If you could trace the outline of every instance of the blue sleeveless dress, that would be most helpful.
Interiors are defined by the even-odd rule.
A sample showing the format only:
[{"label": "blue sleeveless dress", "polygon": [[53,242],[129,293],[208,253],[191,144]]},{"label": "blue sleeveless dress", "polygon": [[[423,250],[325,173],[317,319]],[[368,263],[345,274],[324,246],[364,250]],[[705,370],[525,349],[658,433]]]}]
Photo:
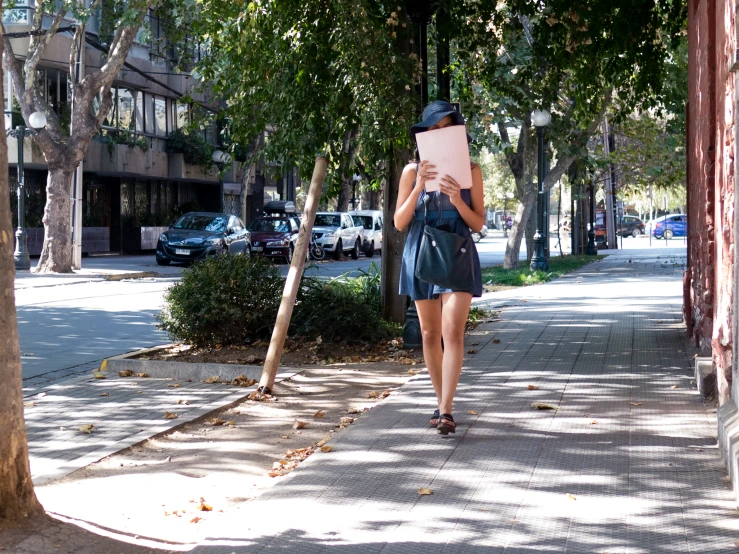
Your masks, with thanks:
[{"label": "blue sleeveless dress", "polygon": [[[448,226],[448,230],[466,238],[470,235],[470,230],[455,207],[451,203],[448,196],[440,191],[429,193],[424,191],[420,194],[415,210],[415,215],[408,234],[404,249],[400,277],[399,294],[410,296],[412,300],[428,300],[438,298],[441,294],[453,292],[469,292],[475,297],[480,297],[482,293],[482,285],[481,268],[478,254],[476,248],[473,253],[474,261],[474,284],[471,290],[465,291],[453,291],[422,281],[415,277],[415,271],[418,253],[423,235],[424,221],[424,204],[426,196],[429,197],[427,209],[428,217],[428,224],[437,227],[444,225]],[[460,193],[467,206],[471,205],[470,189],[462,189]],[[440,203],[441,207],[441,220],[438,213]]]}]

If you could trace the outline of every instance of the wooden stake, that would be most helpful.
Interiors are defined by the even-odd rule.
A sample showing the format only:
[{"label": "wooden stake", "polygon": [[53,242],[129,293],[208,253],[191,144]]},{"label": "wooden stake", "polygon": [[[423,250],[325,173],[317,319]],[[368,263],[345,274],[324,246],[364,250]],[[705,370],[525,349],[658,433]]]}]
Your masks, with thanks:
[{"label": "wooden stake", "polygon": [[307,255],[313,226],[323,184],[327,171],[328,161],[327,157],[319,156],[316,160],[304,212],[292,261],[286,280],[280,305],[258,389],[262,393],[270,394],[273,387],[291,318]]}]

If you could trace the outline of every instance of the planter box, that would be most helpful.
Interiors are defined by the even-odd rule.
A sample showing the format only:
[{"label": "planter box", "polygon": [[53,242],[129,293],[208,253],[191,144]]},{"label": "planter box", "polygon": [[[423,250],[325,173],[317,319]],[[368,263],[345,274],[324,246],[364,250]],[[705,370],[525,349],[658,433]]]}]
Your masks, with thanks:
[{"label": "planter box", "polygon": [[199,165],[190,164],[185,161],[183,154],[177,153],[168,153],[168,175],[170,179],[179,180],[192,180],[218,183],[219,179],[217,169],[213,167],[206,169]]},{"label": "planter box", "polygon": [[115,144],[112,156],[106,144],[99,144],[99,150],[100,154],[99,169],[101,173],[128,175],[144,175],[148,178],[167,178],[168,172],[167,154],[150,149],[145,152],[137,147],[133,147],[123,144]]},{"label": "planter box", "polygon": [[141,227],[123,228],[122,250],[128,252],[136,252],[144,250],[152,250],[156,249],[157,240],[160,234],[168,230],[168,226],[158,226],[154,227]]},{"label": "planter box", "polygon": [[[82,232],[82,252],[87,253],[108,252],[110,249],[110,231],[108,227],[83,227]],[[36,256],[40,255],[43,246],[44,232],[44,228],[26,228],[29,255]]]}]

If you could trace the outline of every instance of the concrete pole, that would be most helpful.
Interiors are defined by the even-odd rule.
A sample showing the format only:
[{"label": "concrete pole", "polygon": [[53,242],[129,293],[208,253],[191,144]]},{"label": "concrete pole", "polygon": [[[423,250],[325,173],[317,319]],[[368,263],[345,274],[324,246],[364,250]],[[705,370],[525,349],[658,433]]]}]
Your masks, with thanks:
[{"label": "concrete pole", "polygon": [[319,156],[315,162],[314,170],[302,219],[294,254],[285,284],[282,298],[259,385],[258,391],[267,394],[271,394],[283,350],[284,344],[302,275],[307,255],[311,235],[323,184],[327,171],[328,161],[327,157]]}]

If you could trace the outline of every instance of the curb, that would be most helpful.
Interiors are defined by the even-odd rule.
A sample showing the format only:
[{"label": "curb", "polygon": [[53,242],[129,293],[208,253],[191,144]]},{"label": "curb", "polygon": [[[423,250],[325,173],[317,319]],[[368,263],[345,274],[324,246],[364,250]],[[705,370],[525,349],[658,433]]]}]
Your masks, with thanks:
[{"label": "curb", "polygon": [[152,271],[145,271],[143,272],[134,272],[118,274],[107,274],[104,276],[104,280],[109,281],[119,281],[127,279],[139,279],[144,278],[159,277],[163,275],[159,273]]}]

